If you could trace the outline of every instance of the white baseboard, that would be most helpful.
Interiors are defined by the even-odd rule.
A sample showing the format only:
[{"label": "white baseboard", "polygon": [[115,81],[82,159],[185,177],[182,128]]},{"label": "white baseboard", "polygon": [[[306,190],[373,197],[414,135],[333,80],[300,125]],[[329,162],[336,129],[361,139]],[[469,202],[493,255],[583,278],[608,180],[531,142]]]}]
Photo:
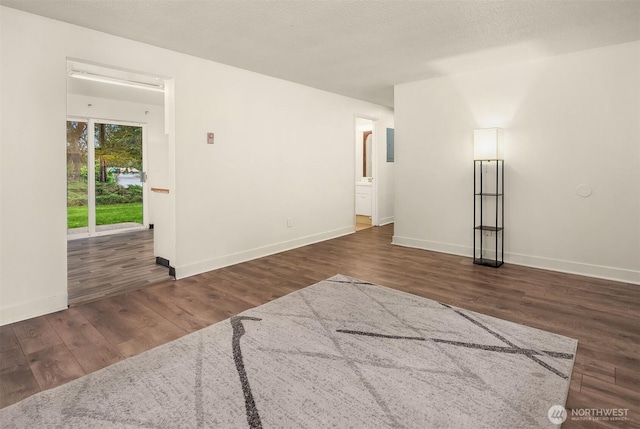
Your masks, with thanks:
[{"label": "white baseboard", "polygon": [[640,285],[640,271],[636,271],[619,268],[602,266],[582,263],[570,261],[558,260],[541,257],[511,253],[505,254],[505,262],[512,264],[544,269],[572,274],[628,283]]},{"label": "white baseboard", "polygon": [[392,216],[390,217],[382,218],[378,220],[378,225],[376,226],[383,226],[389,224],[394,223],[394,217]]},{"label": "white baseboard", "polygon": [[467,247],[438,242],[398,236],[392,236],[392,244],[401,246],[421,249],[462,256],[471,257],[474,249]]},{"label": "white baseboard", "polygon": [[223,256],[213,259],[191,264],[176,266],[176,280],[181,279],[206,272],[274,254],[297,248],[319,242],[354,233],[355,231],[353,225],[335,230],[303,237],[288,241],[252,249],[245,251]]},{"label": "white baseboard", "polygon": [[[517,265],[591,277],[634,284],[640,285],[640,271],[629,270],[621,268],[609,267],[570,261],[560,260],[535,256],[512,253],[505,252],[504,259],[506,263]],[[391,244],[463,256],[471,258],[474,250],[470,247],[404,237],[394,236]]]},{"label": "white baseboard", "polygon": [[65,292],[65,294],[58,295],[7,307],[2,307],[0,310],[0,326],[20,321],[66,309],[68,308],[68,296]]}]

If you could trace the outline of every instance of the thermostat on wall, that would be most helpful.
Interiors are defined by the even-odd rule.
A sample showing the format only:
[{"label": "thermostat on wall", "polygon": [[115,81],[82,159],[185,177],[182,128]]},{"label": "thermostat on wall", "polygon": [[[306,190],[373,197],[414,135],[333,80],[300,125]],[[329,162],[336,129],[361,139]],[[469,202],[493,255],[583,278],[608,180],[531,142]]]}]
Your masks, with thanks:
[{"label": "thermostat on wall", "polygon": [[214,144],[214,133],[212,132],[208,132],[207,135],[207,143],[210,144]]}]

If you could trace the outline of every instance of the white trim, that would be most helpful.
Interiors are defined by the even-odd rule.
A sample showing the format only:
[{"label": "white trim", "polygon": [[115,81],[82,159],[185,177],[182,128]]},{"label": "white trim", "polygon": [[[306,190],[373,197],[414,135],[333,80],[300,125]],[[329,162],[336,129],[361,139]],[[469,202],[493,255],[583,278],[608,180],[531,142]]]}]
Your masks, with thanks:
[{"label": "white trim", "polygon": [[90,118],[96,122],[94,123],[99,123],[107,125],[117,125],[128,126],[141,127],[147,123],[129,121],[115,120],[111,119],[97,118]]},{"label": "white trim", "polygon": [[142,169],[141,174],[143,192],[143,202],[142,206],[143,212],[143,227],[148,229],[149,225],[149,201],[148,170],[147,149],[148,143],[147,124],[143,123],[139,125],[142,129]]},{"label": "white trim", "polygon": [[452,254],[460,256],[471,257],[472,253],[472,249],[469,247],[456,245],[445,243],[398,236],[394,235],[392,238],[392,244],[407,247],[416,248],[424,250],[434,251],[444,253]]},{"label": "white trim", "polygon": [[394,216],[390,216],[385,218],[379,219],[379,225],[376,226],[382,226],[394,223]]},{"label": "white trim", "polygon": [[342,228],[308,236],[302,237],[296,239],[256,248],[208,260],[181,266],[175,266],[177,280],[210,271],[267,256],[290,250],[335,238],[355,233],[353,226],[348,226]]},{"label": "white trim", "polygon": [[98,82],[105,83],[133,88],[142,89],[160,92],[164,92],[164,87],[163,85],[120,78],[113,77],[77,70],[72,70],[67,74],[73,78]]},{"label": "white trim", "polygon": [[78,239],[111,235],[128,232],[138,231],[147,229],[148,227],[142,225],[123,228],[119,228],[111,229],[103,231],[96,231],[92,236],[87,233],[81,233],[67,234],[67,241],[72,241]]},{"label": "white trim", "polygon": [[620,268],[603,266],[563,260],[559,260],[535,256],[511,253],[505,254],[505,261],[512,264],[544,269],[566,273],[634,284],[640,285],[640,271],[636,271]]},{"label": "white trim", "polygon": [[[640,271],[631,270],[620,268],[603,266],[570,261],[560,260],[536,256],[505,252],[505,263],[560,272],[608,280],[640,285]],[[457,255],[471,258],[474,250],[470,247],[397,236],[393,236],[392,240],[392,244],[402,246]]]},{"label": "white trim", "polygon": [[372,214],[372,226],[379,226],[378,211],[378,183],[379,179],[378,174],[378,144],[379,140],[378,135],[378,119],[372,119],[372,128],[373,128],[371,149],[372,151],[372,177],[373,177],[371,193],[372,200],[371,204],[372,204],[371,210]]},{"label": "white trim", "polygon": [[5,307],[0,310],[0,326],[20,321],[67,309],[68,307],[68,296],[66,292],[64,294],[53,296],[8,307]]},{"label": "white trim", "polygon": [[86,68],[86,66],[95,66],[104,69],[106,74],[109,71],[123,72],[129,74],[133,74],[143,78],[149,78],[153,79],[164,80],[164,84],[166,87],[166,81],[169,77],[128,68],[115,66],[114,65],[98,62],[76,57],[66,56],[67,64],[70,62],[75,63],[74,68]]},{"label": "white trim", "polygon": [[72,121],[87,122],[92,119],[96,123],[113,124],[117,125],[130,126],[136,126],[140,127],[148,124],[145,122],[138,122],[106,118],[90,117],[78,115],[67,115],[67,121]]},{"label": "white trim", "polygon": [[95,119],[90,118],[88,122],[87,131],[88,136],[87,171],[87,186],[88,192],[87,197],[88,219],[88,227],[89,231],[88,236],[94,236],[96,233],[96,216],[95,187],[96,189],[95,180],[95,125],[96,123]]}]

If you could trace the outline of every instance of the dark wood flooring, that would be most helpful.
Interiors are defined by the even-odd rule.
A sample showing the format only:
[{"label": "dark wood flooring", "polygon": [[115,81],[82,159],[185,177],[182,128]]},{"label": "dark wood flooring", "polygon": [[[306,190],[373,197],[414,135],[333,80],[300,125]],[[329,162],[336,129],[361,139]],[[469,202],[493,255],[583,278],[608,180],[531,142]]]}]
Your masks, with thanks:
[{"label": "dark wood flooring", "polygon": [[70,240],[67,246],[68,302],[71,306],[120,293],[127,290],[137,289],[161,281],[170,279],[168,268],[156,264],[153,248],[153,236],[154,230],[150,229],[131,231],[110,235]]},{"label": "dark wood flooring", "polygon": [[588,422],[568,419],[562,428],[640,428],[640,286],[529,268],[506,264],[498,269],[473,265],[468,258],[390,245],[394,226],[367,229],[357,233],[177,281],[168,281],[0,328],[0,406],[7,406],[42,390],[51,388],[209,325],[338,273],[355,277],[489,315],[579,339],[579,346],[568,398],[568,408],[605,408],[628,409],[628,420]]}]

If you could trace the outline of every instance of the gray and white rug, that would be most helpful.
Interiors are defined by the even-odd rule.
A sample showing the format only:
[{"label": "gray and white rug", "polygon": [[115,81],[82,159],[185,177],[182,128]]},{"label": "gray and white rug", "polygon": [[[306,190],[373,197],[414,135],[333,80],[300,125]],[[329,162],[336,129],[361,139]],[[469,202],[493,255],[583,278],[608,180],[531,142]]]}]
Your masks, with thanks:
[{"label": "gray and white rug", "polygon": [[552,405],[565,405],[577,342],[572,339],[476,313],[348,277],[338,275],[194,333],[51,390],[46,391],[0,410],[0,427],[15,428],[63,428],[112,427],[131,428],[555,428],[546,415]]}]

